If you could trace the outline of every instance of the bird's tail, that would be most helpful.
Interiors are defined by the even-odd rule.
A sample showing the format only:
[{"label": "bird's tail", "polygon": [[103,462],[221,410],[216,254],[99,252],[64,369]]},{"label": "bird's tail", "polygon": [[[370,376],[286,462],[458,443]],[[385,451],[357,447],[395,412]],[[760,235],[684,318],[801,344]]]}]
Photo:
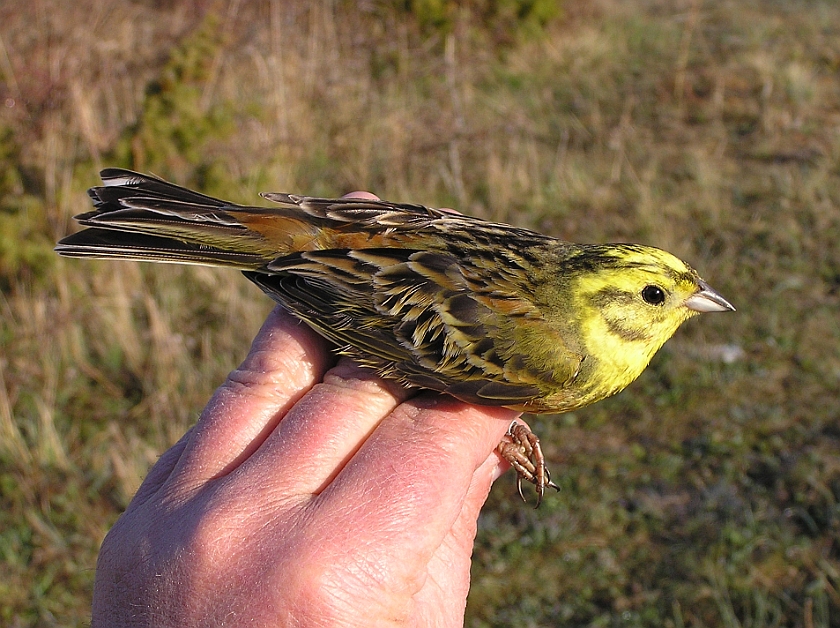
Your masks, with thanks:
[{"label": "bird's tail", "polygon": [[79,222],[88,228],[62,239],[55,248],[60,255],[72,257],[107,258],[236,267],[242,269],[259,269],[282,253],[276,239],[270,243],[258,226],[272,216],[288,212],[280,208],[244,207],[192,191],[157,178],[117,168],[102,170],[103,186],[91,188],[88,192],[93,201],[95,210],[75,217]]}]

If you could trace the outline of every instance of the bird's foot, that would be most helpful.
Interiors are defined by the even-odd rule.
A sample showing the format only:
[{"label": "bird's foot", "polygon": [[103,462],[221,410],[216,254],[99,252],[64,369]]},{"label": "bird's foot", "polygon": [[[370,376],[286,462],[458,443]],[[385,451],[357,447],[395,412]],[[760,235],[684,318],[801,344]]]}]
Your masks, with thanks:
[{"label": "bird's foot", "polygon": [[502,458],[509,462],[517,473],[517,487],[520,497],[525,501],[521,486],[522,479],[535,484],[537,495],[536,508],[540,505],[546,488],[549,487],[559,490],[558,486],[551,481],[550,474],[545,464],[545,460],[538,437],[525,425],[513,421],[503,441],[498,445],[497,450]]}]

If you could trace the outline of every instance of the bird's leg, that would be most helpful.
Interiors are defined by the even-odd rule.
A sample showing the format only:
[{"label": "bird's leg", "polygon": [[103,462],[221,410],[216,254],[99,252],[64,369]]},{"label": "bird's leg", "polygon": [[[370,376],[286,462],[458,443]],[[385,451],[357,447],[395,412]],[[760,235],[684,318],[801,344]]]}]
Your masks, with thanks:
[{"label": "bird's leg", "polygon": [[546,486],[559,490],[558,486],[551,481],[549,472],[545,465],[545,459],[537,436],[525,425],[513,421],[503,441],[497,446],[497,450],[502,457],[509,462],[517,473],[517,487],[520,497],[525,500],[521,488],[521,483],[523,479],[535,484],[537,495],[537,502],[536,507],[540,506]]}]

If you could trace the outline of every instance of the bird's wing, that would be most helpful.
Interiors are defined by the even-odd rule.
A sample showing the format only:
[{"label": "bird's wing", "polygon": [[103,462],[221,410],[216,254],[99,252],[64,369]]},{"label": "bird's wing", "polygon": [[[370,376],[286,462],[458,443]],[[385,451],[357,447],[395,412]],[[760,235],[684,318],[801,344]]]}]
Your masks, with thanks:
[{"label": "bird's wing", "polygon": [[265,271],[244,273],[270,295],[331,340],[356,361],[376,368],[379,372],[403,382],[448,393],[467,401],[489,405],[519,406],[556,390],[575,376],[582,358],[557,342],[546,329],[546,342],[556,342],[550,359],[536,360],[518,344],[517,332],[524,328],[546,328],[541,312],[519,284],[517,272],[505,273],[491,264],[480,268],[446,252],[388,248],[306,251],[274,260]]}]

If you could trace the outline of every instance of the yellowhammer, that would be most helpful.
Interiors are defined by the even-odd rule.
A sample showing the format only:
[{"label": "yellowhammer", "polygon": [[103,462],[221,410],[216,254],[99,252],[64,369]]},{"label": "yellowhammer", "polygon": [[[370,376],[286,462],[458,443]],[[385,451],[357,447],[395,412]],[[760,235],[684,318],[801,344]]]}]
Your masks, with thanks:
[{"label": "yellowhammer", "polygon": [[[89,190],[95,210],[75,217],[89,228],[64,238],[55,249],[62,255],[237,267],[267,294],[336,345],[339,353],[399,383],[447,393],[470,403],[502,406],[529,412],[564,412],[590,404],[622,390],[644,370],[654,354],[685,320],[699,312],[735,310],[685,263],[659,248],[628,244],[585,245],[569,243],[525,229],[416,205],[356,199],[324,199],[284,194],[264,194],[276,207],[246,207],[219,200],[149,176],[114,168],[101,171],[104,186]],[[536,437],[524,426],[515,424],[499,449],[520,475],[536,485],[539,498],[551,483]]]}]

